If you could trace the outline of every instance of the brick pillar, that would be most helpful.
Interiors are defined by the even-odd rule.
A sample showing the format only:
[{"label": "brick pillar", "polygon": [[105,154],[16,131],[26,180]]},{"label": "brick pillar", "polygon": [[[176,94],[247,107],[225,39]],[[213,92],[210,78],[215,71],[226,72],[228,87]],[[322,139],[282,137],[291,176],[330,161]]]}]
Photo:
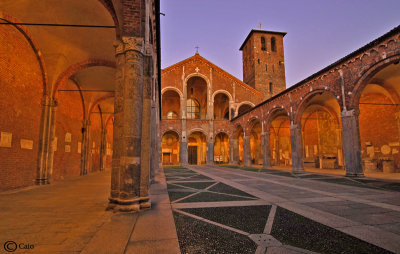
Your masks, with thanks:
[{"label": "brick pillar", "polygon": [[270,143],[270,133],[271,132],[267,131],[263,133],[262,134],[262,143],[263,161],[263,168],[266,169],[271,168],[271,162]]},{"label": "brick pillar", "polygon": [[359,128],[359,123],[358,119],[359,111],[354,110],[343,110],[341,114],[342,123],[343,143],[345,162],[346,176],[352,177],[356,177],[363,176],[363,172],[361,156],[361,148]]},{"label": "brick pillar", "polygon": [[303,162],[302,143],[301,128],[299,125],[291,123],[290,127],[291,137],[292,160],[292,171],[295,172],[302,172],[304,171]]},{"label": "brick pillar", "polygon": [[141,210],[140,202],[148,202],[148,196],[142,196],[141,189],[142,160],[141,156],[142,144],[142,125],[143,103],[143,91],[144,75],[143,71],[144,61],[144,47],[143,38],[137,37],[123,37],[121,41],[117,41],[116,46],[116,76],[114,118],[113,167],[112,165],[110,203],[108,208],[121,211],[137,211]]},{"label": "brick pillar", "polygon": [[106,157],[105,159],[106,153],[106,137],[107,133],[105,129],[102,129],[101,131],[101,135],[100,152],[100,171],[104,171],[105,169],[105,163]]},{"label": "brick pillar", "polygon": [[245,136],[244,134],[243,138],[244,144],[244,166],[248,167],[251,166],[250,145],[250,136]]}]

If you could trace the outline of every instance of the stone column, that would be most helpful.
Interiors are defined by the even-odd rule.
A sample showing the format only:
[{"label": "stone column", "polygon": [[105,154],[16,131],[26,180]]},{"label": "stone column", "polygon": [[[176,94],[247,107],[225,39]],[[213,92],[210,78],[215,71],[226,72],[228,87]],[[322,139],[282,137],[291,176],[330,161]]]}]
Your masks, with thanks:
[{"label": "stone column", "polygon": [[230,139],[229,142],[229,148],[230,154],[229,159],[229,163],[233,165],[235,164],[239,164],[238,153],[238,140],[236,139]]},{"label": "stone column", "polygon": [[248,167],[251,166],[250,144],[250,136],[245,136],[244,134],[243,138],[244,144],[244,166]]},{"label": "stone column", "polygon": [[[138,211],[146,207],[141,207],[141,203],[147,204],[149,197],[143,192],[141,181],[143,181],[142,174],[142,139],[143,101],[144,69],[144,47],[143,38],[137,37],[124,37],[116,43],[116,76],[114,116],[114,131],[117,130],[114,134],[113,153],[113,165],[111,179],[111,192],[109,208],[120,211]],[[146,115],[145,119],[149,119]]]},{"label": "stone column", "polygon": [[53,169],[54,153],[54,145],[56,126],[56,115],[58,103],[57,99],[53,99],[51,105],[51,111],[50,130],[50,134],[49,132],[51,142],[50,142],[48,151],[49,151],[48,157],[47,168],[47,183],[51,183],[50,182],[52,178]]},{"label": "stone column", "polygon": [[40,132],[38,155],[37,170],[36,184],[39,185],[49,184],[51,176],[52,171],[53,155],[53,144],[55,129],[55,116],[57,104],[57,101],[52,98],[48,96],[44,96],[42,100],[42,110]]},{"label": "stone column", "polygon": [[214,143],[212,139],[212,136],[211,138],[207,143],[207,165],[212,166],[214,165]]},{"label": "stone column", "polygon": [[100,171],[105,171],[105,165],[106,147],[106,137],[107,133],[105,129],[102,129],[101,131],[101,135],[100,152]]},{"label": "stone column", "polygon": [[263,168],[266,169],[271,168],[271,161],[270,142],[270,133],[271,132],[267,131],[263,133],[262,134],[262,140],[263,164]]},{"label": "stone column", "polygon": [[158,91],[158,85],[156,79],[157,78],[153,78],[152,99],[151,112],[151,116],[150,120],[151,122],[150,126],[151,130],[151,154],[157,156],[152,156],[152,159],[150,161],[150,178],[152,183],[153,181],[157,171],[160,169],[159,163],[160,155],[160,147],[161,142],[159,132],[160,134],[159,125],[159,118],[159,114]]},{"label": "stone column", "polygon": [[361,156],[361,148],[358,117],[360,111],[352,110],[343,110],[341,114],[342,123],[343,139],[343,145],[345,161],[346,176],[352,177],[356,177],[363,176],[363,172]]},{"label": "stone column", "polygon": [[90,121],[88,120],[84,120],[83,123],[82,131],[83,133],[82,137],[81,152],[81,170],[80,175],[86,175],[88,171],[89,163],[89,156],[90,150],[91,148],[89,143],[90,141]]},{"label": "stone column", "polygon": [[291,138],[292,159],[292,171],[295,172],[304,172],[303,161],[302,145],[301,126],[297,125],[292,122],[290,126]]},{"label": "stone column", "polygon": [[188,164],[188,144],[186,140],[182,139],[181,138],[180,149],[180,164],[183,166],[187,166]]}]

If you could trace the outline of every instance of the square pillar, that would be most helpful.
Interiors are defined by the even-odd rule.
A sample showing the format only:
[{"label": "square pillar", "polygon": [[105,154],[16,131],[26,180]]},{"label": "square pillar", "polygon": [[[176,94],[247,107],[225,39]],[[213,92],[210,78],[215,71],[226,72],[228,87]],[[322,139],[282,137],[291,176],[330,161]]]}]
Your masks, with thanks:
[{"label": "square pillar", "polygon": [[301,126],[292,122],[290,126],[291,138],[292,159],[292,171],[295,172],[304,172],[303,161],[302,141],[301,130]]},{"label": "square pillar", "polygon": [[244,146],[244,166],[249,167],[251,166],[250,151],[250,136],[243,136]]},{"label": "square pillar", "polygon": [[341,114],[342,123],[343,145],[345,161],[346,176],[353,177],[357,177],[364,176],[362,165],[361,154],[361,147],[358,118],[359,112],[358,110],[348,110],[344,109]]},{"label": "square pillar", "polygon": [[271,168],[271,162],[270,143],[270,133],[269,131],[267,132],[262,133],[262,141],[263,167],[264,169],[268,169]]}]

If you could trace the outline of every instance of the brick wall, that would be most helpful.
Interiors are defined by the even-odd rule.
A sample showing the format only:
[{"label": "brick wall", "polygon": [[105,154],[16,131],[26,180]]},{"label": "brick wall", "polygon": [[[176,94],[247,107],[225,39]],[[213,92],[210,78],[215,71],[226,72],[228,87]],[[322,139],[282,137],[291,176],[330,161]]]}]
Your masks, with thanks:
[{"label": "brick wall", "polygon": [[[39,133],[40,133],[41,103],[43,91],[43,82],[41,69],[35,53],[26,38],[15,28],[11,26],[0,26],[0,54],[1,58],[0,63],[0,95],[2,99],[0,101],[1,114],[0,121],[0,131],[5,132],[12,133],[12,144],[11,148],[5,147],[0,147],[0,190],[10,189],[25,186],[33,185],[36,177]],[[21,149],[20,139],[33,140],[33,149]]]},{"label": "brick wall", "polygon": [[[76,176],[80,174],[81,155],[78,151],[78,142],[82,142],[82,133],[81,131],[83,118],[82,103],[79,92],[58,92],[58,104],[56,116],[56,127],[57,147],[57,151],[54,152],[53,173],[53,179],[56,180],[62,179],[67,176]],[[77,88],[71,81],[67,81],[58,89],[65,90],[77,90]],[[66,135],[67,133],[71,134],[71,141],[66,140]]]}]

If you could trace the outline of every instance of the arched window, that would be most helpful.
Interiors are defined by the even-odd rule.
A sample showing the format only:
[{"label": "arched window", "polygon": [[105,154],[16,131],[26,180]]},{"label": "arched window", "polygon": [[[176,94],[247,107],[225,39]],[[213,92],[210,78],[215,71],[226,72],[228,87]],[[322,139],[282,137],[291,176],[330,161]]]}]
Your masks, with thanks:
[{"label": "arched window", "polygon": [[200,109],[199,102],[195,99],[188,99],[187,102],[187,118],[190,119],[200,119]]},{"label": "arched window", "polygon": [[261,48],[264,52],[266,49],[266,42],[264,37],[261,37]]},{"label": "arched window", "polygon": [[178,117],[177,113],[173,111],[169,111],[167,114],[167,119],[177,119]]},{"label": "arched window", "polygon": [[271,50],[274,52],[276,52],[276,41],[275,37],[271,37]]}]

